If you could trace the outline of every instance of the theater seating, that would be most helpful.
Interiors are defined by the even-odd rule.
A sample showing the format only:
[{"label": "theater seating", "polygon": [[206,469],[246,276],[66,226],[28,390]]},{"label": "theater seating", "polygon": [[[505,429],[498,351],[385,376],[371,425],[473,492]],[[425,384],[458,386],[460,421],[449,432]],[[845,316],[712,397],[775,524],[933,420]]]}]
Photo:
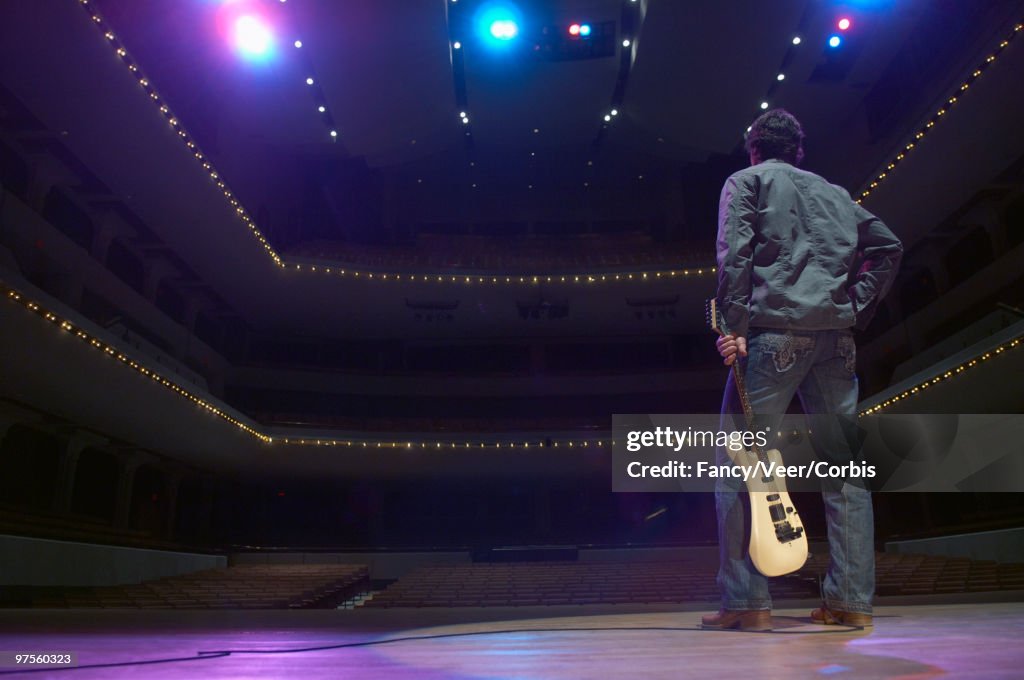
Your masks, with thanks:
[{"label": "theater seating", "polygon": [[952,593],[1024,589],[1024,564],[975,560],[926,555],[886,555],[876,562],[876,588],[879,595],[908,595],[938,593]]},{"label": "theater seating", "polygon": [[38,588],[31,598],[31,606],[44,608],[65,607],[142,608],[173,609],[268,609],[329,607],[368,588],[368,569],[365,565],[345,564],[303,565],[245,565],[204,571],[132,585],[101,587]]},{"label": "theater seating", "polygon": [[[713,565],[689,561],[658,562],[553,562],[485,563],[420,566],[365,602],[366,607],[433,607],[683,603],[718,601]],[[354,564],[304,565],[246,565],[206,571],[133,585],[102,587],[35,588],[21,594],[11,606],[65,607],[221,609],[298,608],[330,607],[369,590],[368,567]],[[1010,564],[937,556],[876,554],[877,594],[881,596],[908,596],[1024,589],[1024,564]],[[770,580],[770,589],[775,599],[815,599],[819,596],[818,583],[828,566],[828,554],[815,554],[798,573]]]},{"label": "theater seating", "polygon": [[[432,566],[422,567],[403,577],[367,602],[366,607],[490,606],[643,603],[672,603],[715,600],[718,596],[714,570],[686,562],[635,562],[597,563],[569,562],[565,563],[508,563]],[[816,591],[816,585],[802,577],[778,579],[773,590],[778,597],[807,597]]]},{"label": "theater seating", "polygon": [[[679,603],[695,601],[718,601],[714,568],[687,562],[657,562],[601,563],[568,562],[564,563],[499,563],[423,566],[403,577],[365,603],[367,607],[502,606],[639,603]],[[942,594],[966,592],[1024,589],[1024,564],[1007,564],[950,557],[878,553],[876,557],[877,593],[881,596]],[[775,599],[819,597],[819,580],[828,568],[828,554],[814,555],[798,573],[770,580],[770,589]]]}]

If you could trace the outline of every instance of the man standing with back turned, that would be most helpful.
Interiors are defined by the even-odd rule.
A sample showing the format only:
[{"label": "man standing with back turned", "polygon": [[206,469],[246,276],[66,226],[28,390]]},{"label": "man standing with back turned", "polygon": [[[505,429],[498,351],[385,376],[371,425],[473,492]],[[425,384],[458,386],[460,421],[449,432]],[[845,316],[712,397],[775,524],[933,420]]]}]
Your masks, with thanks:
[{"label": "man standing with back turned", "polygon": [[[799,396],[805,413],[854,418],[858,394],[852,326],[863,330],[892,283],[902,254],[902,244],[880,220],[852,200],[847,191],[797,167],[803,156],[801,123],[779,108],[763,114],[753,123],[745,141],[752,166],[729,176],[721,193],[717,241],[718,281],[717,301],[730,332],[715,344],[726,365],[739,361],[754,415],[784,415],[795,393]],[[817,623],[871,626],[874,585],[873,511],[869,490],[848,483],[823,486],[831,561],[823,586],[824,603],[811,614]],[[716,488],[720,566],[717,579],[722,599],[720,612],[702,618],[703,627],[770,630],[771,602],[766,578],[755,570],[743,544],[746,516],[735,481],[719,478]],[[739,412],[737,389],[730,371],[723,400],[722,417]],[[832,433],[814,437],[816,450],[847,446]]]}]

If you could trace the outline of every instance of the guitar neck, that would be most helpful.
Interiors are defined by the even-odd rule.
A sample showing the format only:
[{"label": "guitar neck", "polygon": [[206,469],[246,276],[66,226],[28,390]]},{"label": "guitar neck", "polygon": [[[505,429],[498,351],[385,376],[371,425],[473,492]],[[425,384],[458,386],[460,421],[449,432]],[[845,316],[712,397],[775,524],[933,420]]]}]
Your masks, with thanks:
[{"label": "guitar neck", "polygon": [[[739,355],[735,354],[735,359],[731,365],[735,384],[743,410],[747,431],[753,432],[754,427],[754,414],[747,393],[743,373],[740,369]],[[706,314],[709,325],[721,338],[729,335],[715,299],[711,297],[706,304]],[[770,462],[763,448],[754,443],[752,447],[759,460],[766,464]]]},{"label": "guitar neck", "polygon": [[[750,404],[745,384],[743,372],[740,369],[738,355],[737,360],[732,363],[733,376],[744,414],[746,426],[748,431],[753,431],[754,425],[754,415],[753,410]],[[769,462],[767,456],[761,447],[754,443],[752,447],[759,460],[767,464]]]}]

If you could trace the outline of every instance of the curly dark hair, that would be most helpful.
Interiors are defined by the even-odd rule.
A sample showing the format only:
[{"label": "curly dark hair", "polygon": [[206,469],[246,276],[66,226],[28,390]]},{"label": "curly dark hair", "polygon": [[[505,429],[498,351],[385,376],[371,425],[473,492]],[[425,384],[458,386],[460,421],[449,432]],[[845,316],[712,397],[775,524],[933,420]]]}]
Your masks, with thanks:
[{"label": "curly dark hair", "polygon": [[800,123],[793,115],[783,109],[774,109],[761,115],[753,122],[745,140],[745,147],[748,152],[754,151],[762,161],[775,158],[796,165],[802,161],[804,153],[803,148],[804,134]]}]

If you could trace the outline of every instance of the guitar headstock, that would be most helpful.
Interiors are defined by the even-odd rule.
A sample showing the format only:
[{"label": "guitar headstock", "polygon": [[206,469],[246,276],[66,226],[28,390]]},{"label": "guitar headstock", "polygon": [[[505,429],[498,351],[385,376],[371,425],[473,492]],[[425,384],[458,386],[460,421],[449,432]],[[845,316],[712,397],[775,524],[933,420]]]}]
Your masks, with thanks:
[{"label": "guitar headstock", "polygon": [[729,334],[725,322],[724,318],[718,306],[716,298],[709,298],[705,304],[705,311],[706,321],[710,329],[719,335],[724,336]]}]

